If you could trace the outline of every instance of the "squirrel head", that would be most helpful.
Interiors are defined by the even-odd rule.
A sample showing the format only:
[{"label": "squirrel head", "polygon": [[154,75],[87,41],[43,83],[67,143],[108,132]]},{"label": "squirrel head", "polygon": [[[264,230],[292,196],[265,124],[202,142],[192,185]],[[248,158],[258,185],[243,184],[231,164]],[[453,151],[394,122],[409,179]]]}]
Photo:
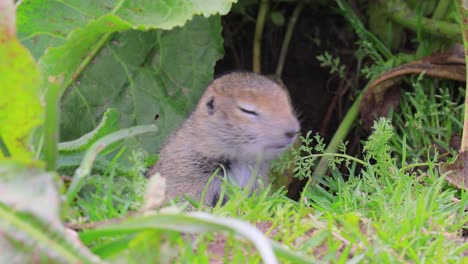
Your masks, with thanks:
[{"label": "squirrel head", "polygon": [[222,149],[225,155],[231,159],[255,161],[257,158],[272,159],[294,142],[300,131],[300,125],[293,110],[288,92],[284,87],[265,77],[251,73],[232,73],[215,79],[207,88],[194,113],[198,120],[203,120],[203,133],[209,135],[207,145]]}]

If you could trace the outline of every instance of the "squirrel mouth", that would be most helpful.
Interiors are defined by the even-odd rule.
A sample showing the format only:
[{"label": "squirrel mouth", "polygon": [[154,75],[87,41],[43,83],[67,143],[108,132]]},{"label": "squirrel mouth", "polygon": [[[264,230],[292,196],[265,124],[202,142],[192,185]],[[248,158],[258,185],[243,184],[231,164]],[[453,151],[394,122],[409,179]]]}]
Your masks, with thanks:
[{"label": "squirrel mouth", "polygon": [[289,144],[285,145],[278,145],[274,146],[274,148],[279,149],[281,149],[287,147]]},{"label": "squirrel mouth", "polygon": [[278,144],[274,145],[270,145],[266,147],[272,149],[276,149],[280,150],[278,149],[283,149],[289,146],[291,144],[283,144],[279,145],[281,144]]},{"label": "squirrel mouth", "polygon": [[295,140],[291,140],[287,139],[289,140],[278,140],[275,142],[271,144],[265,146],[265,150],[266,149],[282,150],[290,146],[294,141]]}]

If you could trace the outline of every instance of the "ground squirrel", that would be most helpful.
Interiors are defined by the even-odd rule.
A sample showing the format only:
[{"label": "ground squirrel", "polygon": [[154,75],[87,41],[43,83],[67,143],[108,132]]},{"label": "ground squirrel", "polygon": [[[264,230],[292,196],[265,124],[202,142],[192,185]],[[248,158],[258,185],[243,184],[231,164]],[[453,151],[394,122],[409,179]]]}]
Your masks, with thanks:
[{"label": "ground squirrel", "polygon": [[[158,171],[167,181],[167,198],[173,198],[177,196],[187,195],[195,199],[200,199],[202,192],[210,177],[217,168],[225,167],[228,176],[233,178],[238,185],[244,187],[248,184],[251,175],[262,175],[264,184],[268,183],[267,174],[271,160],[283,152],[296,138],[300,130],[300,126],[293,110],[287,90],[278,84],[263,76],[251,73],[231,73],[215,79],[207,88],[194,111],[182,125],[168,140],[160,152],[160,159],[148,172],[149,177]],[[219,179],[215,178],[208,187],[204,202],[209,205],[214,205],[218,201],[221,188]],[[254,180],[252,191],[258,187],[258,181]]]}]

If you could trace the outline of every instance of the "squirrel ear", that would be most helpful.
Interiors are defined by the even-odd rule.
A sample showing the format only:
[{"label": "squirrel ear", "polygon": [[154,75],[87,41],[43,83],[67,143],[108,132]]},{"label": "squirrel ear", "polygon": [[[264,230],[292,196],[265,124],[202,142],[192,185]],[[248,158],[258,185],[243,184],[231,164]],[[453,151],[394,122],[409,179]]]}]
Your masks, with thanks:
[{"label": "squirrel ear", "polygon": [[215,112],[215,103],[214,98],[215,100],[214,96],[212,97],[207,101],[206,105],[208,114],[211,115]]}]

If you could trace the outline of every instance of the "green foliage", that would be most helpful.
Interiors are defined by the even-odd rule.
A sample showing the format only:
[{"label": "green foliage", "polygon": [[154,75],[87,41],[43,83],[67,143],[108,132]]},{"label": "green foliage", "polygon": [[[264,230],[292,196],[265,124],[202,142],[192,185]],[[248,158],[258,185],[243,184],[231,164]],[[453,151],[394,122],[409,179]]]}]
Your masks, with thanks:
[{"label": "green foliage", "polygon": [[[153,213],[104,223],[98,229],[82,231],[79,235],[86,247],[62,225],[61,214],[73,222],[102,220],[122,216],[141,207],[143,194],[147,181],[143,176],[145,168],[155,160],[145,153],[155,151],[165,137],[187,113],[212,77],[214,63],[222,54],[220,17],[192,17],[195,13],[207,16],[228,11],[232,1],[122,1],[114,3],[98,1],[22,1],[18,8],[19,36],[39,61],[44,90],[39,90],[39,76],[33,61],[11,32],[15,21],[0,22],[0,51],[0,79],[6,83],[5,96],[0,98],[0,135],[14,158],[31,163],[27,139],[32,128],[41,123],[39,98],[46,98],[45,126],[37,138],[46,138],[45,143],[36,142],[37,150],[59,150],[59,169],[76,174],[67,192],[67,203],[62,205],[56,173],[10,161],[0,163],[0,262],[10,262],[13,258],[21,262],[74,263],[94,263],[100,261],[90,250],[105,261],[126,263],[143,262],[175,262],[206,263],[214,259],[224,262],[253,263],[276,263],[276,256],[286,263],[348,262],[393,263],[397,262],[464,263],[463,254],[468,248],[455,235],[467,222],[468,194],[447,186],[436,170],[437,152],[432,152],[434,142],[444,151],[450,151],[449,139],[460,130],[462,108],[454,90],[444,86],[440,90],[428,80],[416,79],[414,95],[402,98],[402,116],[393,116],[395,130],[388,119],[375,122],[374,132],[364,144],[364,160],[346,155],[346,144],[339,145],[339,153],[327,153],[323,138],[310,132],[300,139],[303,144],[285,155],[275,165],[282,172],[294,165],[295,177],[308,178],[318,157],[328,156],[332,175],[321,179],[305,191],[299,203],[289,200],[282,189],[272,192],[269,185],[247,198],[248,191],[226,180],[223,191],[231,198],[226,204],[208,208],[199,205],[199,210],[210,210],[213,215],[199,212],[183,214],[178,207],[164,207]],[[345,1],[337,1],[338,6],[360,37],[358,60],[371,59],[375,65],[363,67],[362,73],[369,79],[410,57],[393,56],[379,40],[364,28],[358,17]],[[343,79],[345,69],[338,59],[325,52],[318,60]],[[152,123],[156,114],[161,117],[156,122],[164,129],[160,135],[127,139],[137,133],[155,130],[150,126],[133,126]],[[211,232],[222,232],[225,236],[224,256],[204,254],[220,236]],[[58,101],[62,95],[61,139],[73,141],[55,144]],[[279,243],[271,241],[246,221],[267,226],[266,235]],[[271,19],[282,25],[280,13],[272,13]],[[246,0],[244,7],[256,4]],[[109,107],[119,108],[120,114]],[[13,53],[16,60],[8,60]]]},{"label": "green foliage", "polygon": [[[468,197],[466,193],[458,194],[453,188],[447,188],[444,179],[439,177],[432,161],[425,163],[430,169],[426,176],[417,177],[417,173],[406,173],[398,169],[394,158],[390,156],[391,150],[389,143],[393,136],[393,130],[388,120],[381,120],[374,125],[374,132],[363,147],[367,165],[358,173],[355,164],[349,168],[346,176],[335,169],[331,177],[327,177],[320,180],[320,185],[313,186],[305,195],[305,199],[310,199],[308,203],[318,210],[326,213],[333,224],[340,226],[338,233],[355,245],[355,256],[359,255],[371,262],[393,261],[417,261],[422,258],[428,261],[440,262],[461,261],[460,253],[466,250],[466,245],[461,244],[449,234],[443,235],[444,230],[458,230],[468,220],[468,216],[464,210],[468,203]],[[384,254],[374,254],[375,250],[383,249]],[[453,199],[462,200],[460,204],[453,203]],[[349,219],[351,213],[355,220]]]},{"label": "green foliage", "polygon": [[109,164],[107,168],[102,174],[91,175],[83,180],[83,184],[76,202],[71,209],[71,214],[67,217],[69,221],[76,221],[80,222],[84,220],[94,222],[127,215],[131,211],[139,210],[142,206],[147,181],[143,173],[146,169],[144,162],[146,157],[144,152],[134,152],[132,156],[133,166],[127,169],[127,174],[124,176],[119,174],[117,169],[122,152],[121,150]]},{"label": "green foliage", "polygon": [[[392,146],[395,152],[408,163],[413,162],[419,162],[425,160],[427,153],[435,154],[437,150],[443,156],[453,156],[458,149],[459,143],[452,146],[451,142],[461,137],[463,125],[461,121],[463,114],[463,92],[461,88],[457,89],[455,85],[445,82],[436,83],[429,79],[422,76],[412,78],[413,91],[407,92],[402,96],[400,104],[400,113],[392,113],[391,116],[395,125],[397,136],[392,138]],[[403,145],[405,146],[406,154],[406,158],[402,155]]]},{"label": "green foliage", "polygon": [[340,64],[340,58],[338,57],[333,57],[330,53],[326,52],[323,54],[319,55],[315,58],[320,62],[320,66],[323,67],[330,68],[330,73],[332,74],[337,73],[338,75],[341,79],[345,78],[345,72],[344,74],[345,69],[345,65]]},{"label": "green foliage", "polygon": [[[123,1],[112,3],[101,1],[92,1],[80,2],[22,1],[18,8],[18,32],[20,38],[39,61],[47,105],[44,132],[44,155],[48,169],[55,169],[57,139],[55,135],[58,129],[58,104],[61,96],[65,93],[62,106],[64,115],[60,120],[65,140],[75,139],[94,128],[108,107],[115,107],[122,110],[124,114],[119,122],[121,128],[153,122],[155,114],[161,114],[165,130],[160,138],[148,138],[142,142],[136,141],[128,145],[129,152],[133,146],[147,148],[148,151],[154,151],[166,134],[173,129],[193,105],[201,90],[211,80],[214,63],[221,55],[221,29],[219,17],[195,18],[189,22],[184,29],[165,31],[184,24],[196,14],[207,16],[226,13],[232,4],[230,0],[216,1],[195,1],[175,0],[167,3],[160,1],[145,1],[136,3],[132,1]],[[186,48],[186,43],[190,43],[190,47]]]},{"label": "green foliage", "polygon": [[392,165],[391,148],[388,143],[394,134],[393,130],[393,126],[391,125],[390,120],[384,119],[380,119],[379,121],[374,123],[373,129],[373,133],[369,136],[368,140],[365,144],[363,149],[365,156],[366,162],[375,161],[375,165],[374,166],[377,173],[382,176],[385,176],[389,174],[389,169]]},{"label": "green foliage", "polygon": [[302,144],[298,148],[294,148],[290,151],[286,152],[277,160],[273,163],[273,171],[280,173],[283,173],[292,166],[294,167],[294,176],[301,180],[305,178],[310,178],[314,167],[318,158],[323,157],[331,157],[328,161],[328,166],[333,169],[337,169],[337,166],[344,165],[348,168],[351,161],[359,162],[362,166],[367,164],[365,162],[356,158],[346,154],[346,148],[347,142],[339,144],[339,149],[340,153],[325,153],[326,147],[324,143],[324,139],[317,134],[311,138],[312,131],[310,131],[304,136],[300,136],[299,138]]},{"label": "green foliage", "polygon": [[[418,171],[407,171],[397,166],[398,156],[394,155],[391,142],[397,136],[390,120],[382,119],[374,123],[373,133],[364,144],[364,160],[357,160],[353,157],[341,156],[350,162],[343,173],[336,169],[332,170],[332,176],[322,178],[303,194],[304,204],[285,199],[281,191],[265,195],[269,190],[263,190],[256,196],[243,199],[240,193],[228,185],[227,189],[234,198],[221,207],[214,208],[215,214],[232,215],[255,221],[273,221],[269,231],[276,233],[273,237],[294,248],[299,252],[306,252],[324,262],[336,261],[337,256],[345,262],[351,261],[376,263],[385,262],[416,262],[422,260],[428,262],[445,263],[449,262],[463,263],[464,259],[462,253],[468,249],[468,245],[458,237],[459,231],[468,222],[468,215],[465,209],[468,204],[468,196],[466,192],[460,192],[448,186],[443,177],[439,177],[438,172],[432,159],[420,164],[426,166],[425,173]],[[309,133],[301,139],[302,145],[292,156],[296,155],[296,166],[304,165],[296,171],[296,175],[310,175],[307,167],[314,163],[300,160],[301,157],[312,161],[324,151],[323,140]],[[288,167],[288,163],[279,162],[280,168]],[[338,153],[331,153],[332,157],[340,157]],[[363,165],[359,170],[357,164]]]},{"label": "green foliage", "polygon": [[138,126],[130,128],[117,131],[107,135],[100,139],[90,146],[90,147],[86,152],[83,158],[79,167],[75,172],[73,179],[71,183],[67,192],[67,202],[71,203],[82,186],[83,181],[91,172],[93,163],[99,152],[106,148],[108,146],[126,138],[145,133],[157,131],[157,127],[153,125],[147,125],[145,126]]}]

